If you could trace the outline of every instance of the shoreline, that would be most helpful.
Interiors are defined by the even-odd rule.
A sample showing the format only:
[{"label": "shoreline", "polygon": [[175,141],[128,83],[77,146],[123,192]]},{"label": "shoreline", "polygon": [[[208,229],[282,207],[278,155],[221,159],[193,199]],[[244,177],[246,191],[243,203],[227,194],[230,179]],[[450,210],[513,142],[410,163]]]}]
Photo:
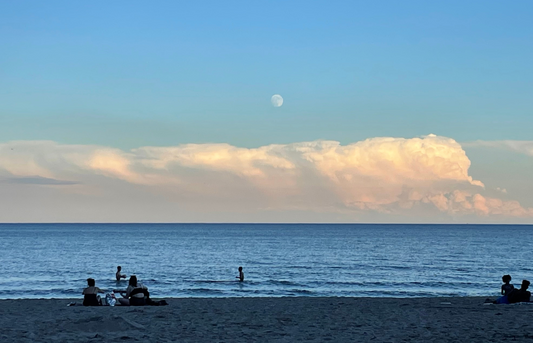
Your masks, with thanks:
[{"label": "shoreline", "polygon": [[422,297],[418,298],[330,297],[243,297],[237,298],[166,298],[169,306],[115,307],[103,306],[99,307],[67,306],[70,301],[82,302],[81,298],[71,299],[0,299],[0,341],[41,342],[61,341],[70,342],[116,342],[120,341],[165,342],[175,341],[186,342],[294,342],[298,341],[331,342],[367,341],[378,342],[495,342],[533,339],[533,324],[530,319],[533,312],[533,305],[484,305],[485,297]]},{"label": "shoreline", "polygon": [[[451,295],[413,296],[399,297],[395,296],[344,296],[340,295],[330,296],[289,295],[269,296],[234,296],[230,295],[231,296],[172,296],[168,297],[162,296],[153,296],[154,299],[176,300],[195,299],[265,299],[305,298],[316,299],[396,299],[403,299],[407,300],[412,299],[468,299],[472,298],[483,299],[492,298],[497,299],[499,295],[467,295],[463,296]],[[29,298],[0,298],[0,302],[5,301],[15,301],[44,300],[59,301],[80,302],[84,301],[80,291],[80,297],[51,297]],[[98,293],[103,299],[107,293]],[[117,292],[116,294],[117,299],[120,297]]]}]

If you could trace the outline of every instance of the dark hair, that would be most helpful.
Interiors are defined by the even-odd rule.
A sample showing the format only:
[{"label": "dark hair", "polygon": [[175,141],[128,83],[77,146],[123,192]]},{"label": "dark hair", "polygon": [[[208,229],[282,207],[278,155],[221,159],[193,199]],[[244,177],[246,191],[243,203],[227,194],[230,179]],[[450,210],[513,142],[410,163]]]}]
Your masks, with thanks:
[{"label": "dark hair", "polygon": [[87,281],[89,287],[94,287],[95,285],[95,280],[92,278],[88,278]]},{"label": "dark hair", "polygon": [[241,265],[238,269],[239,271],[243,271],[241,270],[243,269]]},{"label": "dark hair", "polygon": [[131,276],[129,280],[129,285],[132,286],[136,287],[137,285],[137,277],[135,275],[131,275]]},{"label": "dark hair", "polygon": [[524,280],[523,279],[521,288],[523,289],[527,289],[529,287],[530,283],[528,280]]},{"label": "dark hair", "polygon": [[117,266],[117,270],[121,270],[121,266]]},{"label": "dark hair", "polygon": [[502,278],[502,280],[504,283],[512,281],[511,280],[511,276],[509,275],[504,275]]}]

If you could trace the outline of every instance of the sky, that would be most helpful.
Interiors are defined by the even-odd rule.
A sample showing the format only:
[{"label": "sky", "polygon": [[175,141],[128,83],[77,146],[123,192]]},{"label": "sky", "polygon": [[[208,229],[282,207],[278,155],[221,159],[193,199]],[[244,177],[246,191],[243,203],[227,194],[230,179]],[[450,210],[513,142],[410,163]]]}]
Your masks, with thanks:
[{"label": "sky", "polygon": [[[85,3],[68,1],[0,1],[0,222],[374,222],[533,223],[533,30],[531,1],[440,1],[274,1],[256,2],[94,1]],[[275,108],[270,101],[274,93],[283,96],[283,105]]]}]

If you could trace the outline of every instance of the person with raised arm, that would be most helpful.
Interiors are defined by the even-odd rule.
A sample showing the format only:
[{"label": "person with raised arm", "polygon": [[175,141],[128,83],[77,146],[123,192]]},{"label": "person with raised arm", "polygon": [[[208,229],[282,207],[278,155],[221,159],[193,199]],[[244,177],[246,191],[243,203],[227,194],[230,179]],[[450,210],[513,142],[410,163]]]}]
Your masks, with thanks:
[{"label": "person with raised arm", "polygon": [[121,281],[121,279],[125,279],[127,277],[126,275],[121,273],[121,266],[117,266],[116,279],[117,283],[119,281]]}]

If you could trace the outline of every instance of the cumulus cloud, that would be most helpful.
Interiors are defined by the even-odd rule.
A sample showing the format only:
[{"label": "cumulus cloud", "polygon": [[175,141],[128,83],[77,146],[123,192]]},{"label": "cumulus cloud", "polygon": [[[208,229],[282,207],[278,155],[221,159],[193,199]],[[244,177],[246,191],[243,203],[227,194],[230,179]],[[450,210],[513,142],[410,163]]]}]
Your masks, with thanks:
[{"label": "cumulus cloud", "polygon": [[50,141],[17,141],[0,144],[0,175],[11,179],[38,178],[50,180],[73,180],[87,187],[99,188],[114,182],[142,187],[153,194],[160,194],[180,204],[209,202],[213,199],[231,206],[254,206],[273,209],[299,209],[328,212],[365,212],[404,213],[420,207],[428,207],[452,215],[475,214],[481,216],[492,215],[522,217],[533,216],[533,209],[525,209],[517,202],[485,197],[483,183],[469,176],[470,161],[460,144],[451,138],[429,135],[418,138],[374,138],[346,145],[333,141],[318,141],[264,146],[257,148],[241,148],[225,144],[188,144],[170,147],[142,147],[128,151],[108,147],[85,145],[65,145]]}]

